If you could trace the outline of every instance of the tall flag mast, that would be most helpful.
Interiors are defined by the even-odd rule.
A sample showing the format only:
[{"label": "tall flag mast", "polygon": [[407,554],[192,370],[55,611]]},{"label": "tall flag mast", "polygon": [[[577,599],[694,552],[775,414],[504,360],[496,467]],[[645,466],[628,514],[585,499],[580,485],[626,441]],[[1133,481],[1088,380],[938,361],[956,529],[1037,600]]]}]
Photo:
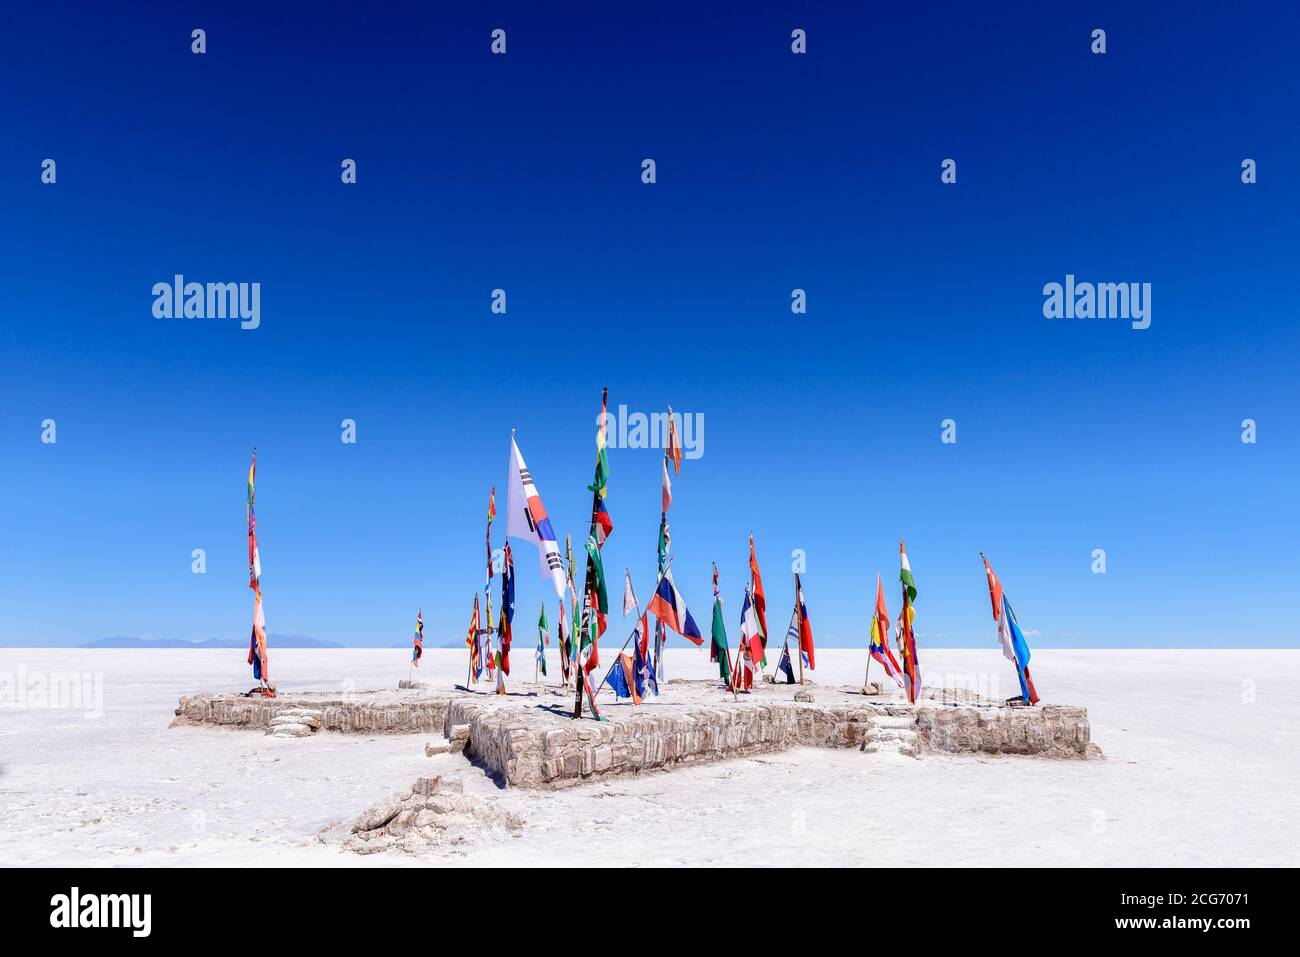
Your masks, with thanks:
[{"label": "tall flag mast", "polygon": [[266,627],[260,587],[261,565],[256,533],[255,495],[256,448],[254,448],[248,475],[246,508],[248,537],[250,588],[254,593],[253,621],[247,662],[252,665],[254,678],[259,681],[258,694],[267,697],[275,697],[275,690],[269,679],[269,667],[267,649]]},{"label": "tall flag mast", "polygon": [[998,627],[998,633],[1004,656],[1016,666],[1021,692],[1021,700],[1028,705],[1037,704],[1039,700],[1028,667],[1030,651],[999,581],[982,551],[980,555],[985,567],[989,587],[993,617]]},{"label": "tall flag mast", "polygon": [[489,594],[490,583],[494,573],[492,557],[491,538],[492,523],[496,516],[495,497],[495,486],[491,487],[487,515],[487,521],[485,537],[486,559],[485,586],[485,596]]},{"label": "tall flag mast", "polygon": [[[671,542],[666,516],[672,501],[671,485],[668,472],[668,463],[672,462],[675,475],[679,475],[682,457],[682,452],[671,405],[668,405],[668,435],[663,463],[661,502],[661,521],[658,543],[658,573],[661,579],[665,572],[667,555]],[[659,680],[667,680],[663,668],[662,653],[667,633],[663,623],[657,616],[655,639],[655,669]]]},{"label": "tall flag mast", "polygon": [[900,580],[902,587],[903,610],[899,622],[899,635],[902,654],[905,686],[909,702],[915,703],[920,694],[921,676],[913,626],[915,612],[913,606],[917,591],[905,550],[903,541],[900,539]]},{"label": "tall flag mast", "polygon": [[605,503],[610,470],[607,449],[607,388],[603,388],[597,435],[597,457],[592,484],[587,487],[593,494],[591,526],[586,544],[587,560],[584,585],[584,611],[580,636],[574,636],[578,646],[576,664],[574,720],[581,717],[583,697],[585,692],[595,718],[601,720],[588,677],[599,664],[599,639],[606,629],[609,606],[601,549],[614,528]]},{"label": "tall flag mast", "polygon": [[566,554],[567,564],[566,585],[570,598],[572,613],[571,617],[566,616],[563,595],[560,600],[560,619],[557,625],[563,684],[567,687],[570,679],[570,672],[573,667],[574,643],[577,630],[577,595],[575,579],[575,564],[570,536],[566,535]]},{"label": "tall flag mast", "polygon": [[494,567],[491,542],[492,523],[496,516],[495,497],[495,486],[492,486],[490,493],[485,538],[486,564],[484,594],[485,624],[481,623],[479,634],[476,639],[475,644],[479,659],[475,677],[476,682],[482,670],[484,657],[491,658],[490,643],[493,627],[492,608],[490,590],[491,582],[494,575]]}]

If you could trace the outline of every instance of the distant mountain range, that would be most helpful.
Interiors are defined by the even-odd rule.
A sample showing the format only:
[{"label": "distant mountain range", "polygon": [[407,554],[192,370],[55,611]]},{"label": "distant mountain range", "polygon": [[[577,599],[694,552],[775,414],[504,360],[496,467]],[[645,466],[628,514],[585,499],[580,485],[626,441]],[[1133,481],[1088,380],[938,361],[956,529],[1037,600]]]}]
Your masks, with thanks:
[{"label": "distant mountain range", "polygon": [[[249,640],[221,639],[213,638],[201,641],[192,641],[180,639],[149,639],[119,636],[100,639],[84,643],[78,647],[89,648],[114,648],[169,649],[173,648],[196,649],[238,649],[247,648]],[[273,648],[343,648],[339,643],[315,639],[304,635],[284,635],[269,633],[267,637],[268,645]]]}]

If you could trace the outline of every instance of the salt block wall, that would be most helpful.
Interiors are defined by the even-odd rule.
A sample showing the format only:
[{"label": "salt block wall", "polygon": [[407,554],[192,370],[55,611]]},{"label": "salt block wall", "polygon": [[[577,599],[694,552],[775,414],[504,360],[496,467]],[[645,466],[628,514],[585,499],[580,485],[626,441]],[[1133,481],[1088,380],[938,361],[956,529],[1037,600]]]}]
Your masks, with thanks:
[{"label": "salt block wall", "polygon": [[1054,757],[1087,757],[1089,752],[1090,730],[1086,708],[1061,705],[1044,705],[1033,708],[949,708],[919,707],[916,712],[917,728],[928,750],[951,753],[1021,754]]},{"label": "salt block wall", "polygon": [[277,714],[288,709],[311,709],[322,730],[344,733],[436,733],[467,742],[466,754],[511,786],[558,788],[591,779],[780,751],[796,746],[880,749],[890,746],[899,753],[918,755],[926,752],[1012,754],[1067,758],[1090,757],[1090,730],[1086,709],[1059,704],[1028,708],[877,704],[833,706],[796,702],[691,708],[670,713],[624,708],[611,720],[574,722],[561,710],[516,707],[464,698],[429,697],[396,702],[380,694],[304,694],[274,699],[246,698],[236,695],[193,695],[181,699],[175,724],[213,724],[269,731]]},{"label": "salt block wall", "polygon": [[468,725],[471,756],[514,787],[565,786],[589,779],[779,751],[796,746],[859,747],[875,719],[899,709],[880,707],[834,708],[782,704],[732,708],[700,708],[676,717],[644,714],[614,721],[538,725],[534,717],[454,700],[447,712],[448,734],[452,725]]},{"label": "salt block wall", "polygon": [[182,697],[176,710],[176,724],[213,724],[263,730],[269,729],[275,715],[285,709],[304,708],[319,712],[322,730],[355,734],[441,732],[444,727],[448,702],[444,698],[388,704],[367,699],[366,693],[353,695],[315,696],[304,694],[272,699],[202,694]]}]

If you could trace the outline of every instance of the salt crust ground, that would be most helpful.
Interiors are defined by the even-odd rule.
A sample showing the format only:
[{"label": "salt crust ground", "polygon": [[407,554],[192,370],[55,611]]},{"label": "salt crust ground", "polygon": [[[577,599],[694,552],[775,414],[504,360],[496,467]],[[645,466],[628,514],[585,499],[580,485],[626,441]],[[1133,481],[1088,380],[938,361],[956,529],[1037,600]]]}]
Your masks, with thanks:
[{"label": "salt crust ground", "polygon": [[[1035,758],[927,755],[923,761],[854,751],[803,749],[548,792],[502,789],[458,754],[424,755],[425,736],[325,735],[291,740],[214,728],[169,728],[178,696],[199,688],[246,687],[245,668],[226,651],[21,650],[0,650],[0,671],[101,672],[106,712],[98,720],[59,710],[0,710],[0,862],[7,864],[253,864],[272,854],[284,864],[402,865],[453,861],[468,864],[828,864],[1289,865],[1300,863],[1300,651],[1036,651],[1035,672],[1044,700],[1085,705],[1106,761],[1054,761]],[[419,854],[356,855],[342,849],[352,821],[384,794],[400,792],[430,774],[493,802],[524,825],[470,846],[431,848]],[[280,651],[274,660],[279,684],[285,689],[390,687],[407,673],[401,650]],[[1010,694],[1013,677],[997,651],[929,650],[925,660],[930,678],[1001,682],[991,693]],[[860,683],[863,652],[823,649],[819,683]],[[439,650],[428,653],[420,677],[449,686],[462,678],[463,654]],[[667,663],[671,675],[703,679],[710,671],[703,653],[674,648]]]}]

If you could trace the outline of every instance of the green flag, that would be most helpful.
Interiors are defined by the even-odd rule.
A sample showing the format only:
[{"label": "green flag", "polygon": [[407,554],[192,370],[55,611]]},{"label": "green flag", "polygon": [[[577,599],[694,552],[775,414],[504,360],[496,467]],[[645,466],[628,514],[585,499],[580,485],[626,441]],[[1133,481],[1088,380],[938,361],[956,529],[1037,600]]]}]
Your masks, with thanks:
[{"label": "green flag", "polygon": [[607,591],[600,549],[594,536],[589,536],[586,545],[589,561],[589,575],[594,575],[595,579],[594,583],[589,580],[587,584],[588,590],[595,590],[597,598],[597,607],[600,613],[607,614],[609,608]]},{"label": "green flag", "polygon": [[900,539],[900,581],[905,588],[908,594],[909,601],[915,602],[917,595],[917,590],[908,559],[904,547],[903,543]]},{"label": "green flag", "polygon": [[711,659],[717,661],[719,666],[719,675],[722,681],[729,684],[730,678],[728,640],[726,635],[720,598],[715,597],[711,635],[712,639],[711,650]]},{"label": "green flag", "polygon": [[541,605],[540,615],[538,625],[538,641],[536,655],[537,663],[542,677],[547,675],[545,652],[545,638],[548,625],[545,609],[544,601]]}]

